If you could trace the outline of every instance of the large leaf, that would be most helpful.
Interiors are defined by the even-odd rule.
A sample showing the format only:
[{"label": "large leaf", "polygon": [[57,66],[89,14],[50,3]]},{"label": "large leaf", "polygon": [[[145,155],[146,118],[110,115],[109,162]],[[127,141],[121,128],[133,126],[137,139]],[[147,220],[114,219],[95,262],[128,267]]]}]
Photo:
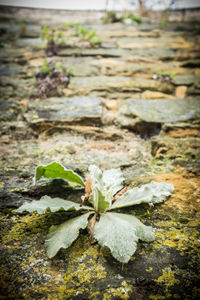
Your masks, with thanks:
[{"label": "large leaf", "polygon": [[106,213],[100,216],[100,221],[96,223],[94,232],[94,236],[97,240],[101,246],[106,246],[110,249],[113,256],[119,261],[123,263],[127,263],[136,250],[137,244],[138,239],[149,242],[154,240],[154,234],[152,228],[144,225],[135,217],[130,215],[114,213]]},{"label": "large leaf", "polygon": [[83,179],[77,174],[71,170],[65,169],[61,164],[54,162],[50,164],[45,166],[38,166],[36,169],[35,180],[38,181],[41,177],[50,178],[61,178],[71,182],[77,183],[83,186],[85,186]]},{"label": "large leaf", "polygon": [[67,211],[86,209],[93,209],[90,207],[84,206],[80,206],[79,204],[56,197],[57,198],[52,198],[48,196],[44,196],[39,200],[34,200],[31,202],[26,202],[19,208],[14,211],[19,213],[25,211],[32,212],[36,211],[40,214],[46,213],[45,212],[48,207],[52,212],[54,212],[59,211],[61,208]]},{"label": "large leaf", "polygon": [[85,229],[88,223],[88,218],[92,212],[90,212],[80,216],[76,217],[72,219],[70,219],[58,226],[56,226],[54,230],[49,234],[48,238],[45,243],[46,244],[48,257],[50,258],[54,257],[61,248],[68,248],[72,243],[78,237],[80,228],[81,229]]},{"label": "large leaf", "polygon": [[114,195],[123,187],[122,183],[124,179],[122,172],[118,169],[113,169],[107,170],[103,172],[95,165],[91,165],[89,168],[90,173],[90,177],[92,181],[92,190],[89,201],[92,203],[96,210],[97,211],[102,212],[108,209],[112,204],[113,195]]},{"label": "large leaf", "polygon": [[142,203],[146,203],[153,204],[160,203],[164,201],[173,193],[174,189],[173,185],[163,182],[160,183],[153,181],[151,183],[147,184],[144,185],[139,188],[134,188],[129,190],[125,193],[117,200],[113,203],[110,209],[112,209],[130,206]]}]

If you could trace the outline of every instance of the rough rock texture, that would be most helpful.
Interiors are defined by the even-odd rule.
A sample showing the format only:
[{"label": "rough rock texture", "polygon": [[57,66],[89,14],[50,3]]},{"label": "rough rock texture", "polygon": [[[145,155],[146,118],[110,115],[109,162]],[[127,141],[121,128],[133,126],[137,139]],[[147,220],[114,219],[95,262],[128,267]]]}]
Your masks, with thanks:
[{"label": "rough rock texture", "polygon": [[[144,19],[140,25],[102,24],[99,12],[75,12],[3,8],[0,13],[1,50],[0,55],[1,94],[0,109],[0,217],[1,221],[0,268],[0,299],[92,299],[102,300],[113,299],[162,300],[166,299],[195,300],[199,299],[200,289],[200,258],[199,254],[200,202],[199,176],[200,170],[200,126],[199,115],[200,87],[199,80],[200,72],[198,24],[166,22],[167,15],[163,14],[159,22],[155,23],[156,15],[150,20]],[[56,161],[86,177],[89,164],[96,163],[103,169],[121,168],[125,178],[125,185],[129,188],[148,183],[152,180],[163,181],[173,184],[175,188],[174,194],[164,203],[153,207],[145,205],[123,209],[125,213],[137,215],[142,222],[155,228],[156,240],[152,243],[139,243],[137,251],[128,263],[123,265],[114,260],[107,248],[91,243],[85,229],[69,249],[60,251],[54,259],[48,259],[44,243],[50,227],[56,225],[69,218],[69,213],[62,212],[54,213],[47,212],[43,215],[31,214],[14,214],[13,209],[19,207],[26,200],[31,201],[45,195],[61,197],[79,203],[84,191],[76,186],[72,186],[62,180],[41,180],[37,185],[33,184],[35,166]],[[74,69],[68,87],[59,87],[62,91],[62,97],[58,94],[51,98],[39,99],[34,94],[38,69],[45,68],[45,60],[52,60],[56,65]],[[97,36],[103,40],[101,46],[94,48],[81,48],[75,29],[63,23],[69,22],[76,23],[80,21],[83,26],[97,31]],[[56,55],[47,58],[46,41],[40,39],[42,25],[48,25],[50,29],[62,32],[64,42],[61,46],[47,50]],[[167,17],[174,18],[173,12]]]},{"label": "rough rock texture", "polygon": [[36,101],[28,105],[28,112],[24,115],[28,123],[31,124],[48,122],[61,123],[77,123],[81,122],[82,124],[87,122],[97,123],[97,124],[101,122],[101,116],[102,108],[100,104],[100,100],[98,98],[86,97],[76,97],[72,98],[52,98],[48,100],[42,100]]}]

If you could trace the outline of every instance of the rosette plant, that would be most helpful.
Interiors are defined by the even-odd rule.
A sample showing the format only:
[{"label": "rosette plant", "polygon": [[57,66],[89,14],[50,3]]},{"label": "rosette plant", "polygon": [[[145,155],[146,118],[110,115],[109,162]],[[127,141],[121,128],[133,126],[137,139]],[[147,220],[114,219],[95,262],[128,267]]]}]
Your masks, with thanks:
[{"label": "rosette plant", "polygon": [[39,200],[35,200],[31,202],[26,202],[19,208],[14,211],[19,212],[27,211],[30,212],[37,211],[37,213],[42,214],[48,209],[55,213],[61,209],[67,211],[80,211],[80,215],[70,219],[59,225],[49,234],[45,243],[46,244],[48,257],[51,258],[55,256],[61,248],[67,248],[77,239],[80,229],[84,229],[87,227],[92,238],[102,246],[107,246],[110,250],[114,258],[123,263],[127,263],[136,250],[138,240],[149,242],[154,241],[155,237],[153,227],[142,224],[139,219],[132,215],[115,212],[116,209],[137,205],[143,203],[147,203],[150,205],[163,202],[172,194],[174,189],[172,185],[164,182],[160,183],[153,181],[138,188],[134,188],[127,190],[123,188],[124,177],[120,169],[111,169],[103,172],[95,165],[89,165],[89,176],[86,182],[77,174],[71,170],[67,170],[60,164],[55,162],[45,166],[37,166],[36,171],[35,180],[38,181],[41,177],[50,178],[61,178],[81,185],[85,187],[85,193],[80,204],[59,198],[52,198],[48,196],[44,196]]}]

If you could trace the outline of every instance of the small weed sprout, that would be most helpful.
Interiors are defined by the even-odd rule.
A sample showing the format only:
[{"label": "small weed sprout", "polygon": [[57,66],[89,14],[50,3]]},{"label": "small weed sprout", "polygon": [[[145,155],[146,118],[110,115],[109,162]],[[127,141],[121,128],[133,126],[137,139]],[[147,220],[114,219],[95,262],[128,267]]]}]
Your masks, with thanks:
[{"label": "small weed sprout", "polygon": [[45,24],[42,28],[41,39],[45,41],[46,42],[45,49],[47,56],[50,56],[57,55],[58,48],[65,46],[65,41],[63,37],[63,35],[61,31],[56,31],[55,29],[51,29],[46,25]]},{"label": "small weed sprout", "polygon": [[90,47],[95,47],[93,48],[100,46],[102,41],[96,36],[96,32],[94,29],[93,31],[89,30],[85,27],[78,27],[77,30],[77,34],[79,38],[79,42],[83,42],[84,44],[84,42],[88,43],[89,48]]},{"label": "small weed sprout", "polygon": [[107,11],[105,17],[104,15],[103,19],[102,19],[104,23],[114,23],[118,22],[125,23],[128,21],[126,20],[130,20],[130,22],[138,23],[138,24],[142,23],[142,19],[138,16],[137,16],[132,13],[127,13],[125,12],[121,14],[120,15],[113,11]]},{"label": "small weed sprout", "polygon": [[27,27],[25,22],[23,20],[19,20],[18,22],[20,26],[20,35],[22,38],[25,34],[26,36],[27,31]]},{"label": "small weed sprout", "polygon": [[171,70],[168,72],[161,70],[157,71],[153,76],[153,79],[156,80],[160,81],[161,82],[172,83],[173,78],[175,77],[175,73]]},{"label": "small weed sprout", "polygon": [[[130,20],[139,24],[143,23],[142,22],[142,19],[138,16],[137,16],[132,13],[130,14],[128,14],[126,18],[126,19],[130,19]],[[124,18],[125,20],[125,17]]]},{"label": "small weed sprout", "polygon": [[155,237],[153,228],[145,225],[137,218],[133,215],[125,214],[112,211],[122,208],[146,203],[152,206],[157,203],[163,202],[172,194],[174,189],[172,185],[163,182],[159,183],[153,181],[138,188],[128,189],[123,187],[124,178],[120,169],[113,169],[102,172],[96,165],[90,165],[89,170],[88,179],[85,181],[77,174],[71,170],[66,169],[59,163],[54,162],[45,166],[39,166],[36,168],[35,181],[38,181],[41,177],[50,178],[61,178],[80,185],[85,188],[85,194],[81,198],[81,204],[59,198],[52,198],[48,196],[44,196],[38,201],[26,202],[19,208],[14,211],[20,213],[24,211],[32,212],[35,211],[41,215],[47,211],[55,212],[60,210],[71,211],[78,211],[83,212],[78,216],[67,220],[50,231],[46,241],[47,253],[49,258],[53,258],[61,248],[68,248],[77,239],[80,229],[88,229],[92,243],[97,241],[102,247],[107,246],[115,259],[122,263],[127,263],[136,250],[138,240],[149,242],[154,241]]},{"label": "small weed sprout", "polygon": [[107,11],[105,14],[105,15],[102,19],[104,23],[113,23],[120,22],[123,20],[119,17],[118,17],[116,12],[112,11]]},{"label": "small weed sprout", "polygon": [[57,64],[56,65],[53,61],[49,62],[45,59],[46,60],[43,60],[42,66],[37,70],[36,77],[36,96],[41,98],[45,98],[51,96],[62,95],[62,91],[59,89],[59,85],[66,88],[68,86],[70,79],[71,76],[73,76],[73,70],[70,68],[65,68],[61,62]]}]

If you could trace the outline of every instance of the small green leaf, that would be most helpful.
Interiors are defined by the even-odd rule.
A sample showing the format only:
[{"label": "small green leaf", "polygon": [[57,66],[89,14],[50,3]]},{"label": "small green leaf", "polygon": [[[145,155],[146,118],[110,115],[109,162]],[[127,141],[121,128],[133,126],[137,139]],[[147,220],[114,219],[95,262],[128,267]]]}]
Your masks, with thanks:
[{"label": "small green leaf", "polygon": [[61,248],[67,248],[75,241],[79,234],[79,230],[81,229],[85,229],[88,223],[88,218],[92,213],[92,211],[81,216],[76,217],[72,219],[68,220],[55,228],[54,231],[49,234],[48,238],[45,243],[46,244],[48,257],[50,258],[54,257]]},{"label": "small green leaf", "polygon": [[89,169],[90,173],[90,177],[92,181],[92,189],[89,200],[92,204],[94,208],[97,212],[102,212],[109,208],[109,203],[105,198],[104,192],[103,175],[102,171],[95,165],[90,165]]},{"label": "small green leaf", "polygon": [[113,169],[107,170],[103,172],[103,181],[105,193],[106,199],[110,204],[111,207],[113,197],[117,192],[123,188],[123,183],[124,179],[123,174],[119,168],[117,169]]},{"label": "small green leaf", "polygon": [[123,263],[127,263],[136,250],[138,239],[149,242],[155,239],[153,231],[151,227],[146,226],[139,221],[136,217],[130,215],[114,213],[107,213],[100,216],[100,221],[95,224],[94,236],[102,247],[106,246],[110,249],[112,254],[118,261]]},{"label": "small green leaf", "polygon": [[101,190],[97,190],[98,192],[98,206],[97,210],[98,212],[102,212],[106,211],[109,207],[109,202],[107,201],[105,201],[105,197],[101,192]]},{"label": "small green leaf", "polygon": [[37,213],[41,214],[45,213],[48,208],[53,212],[59,211],[62,207],[65,211],[71,211],[75,210],[77,211],[83,209],[93,209],[90,207],[84,206],[80,206],[79,204],[56,197],[57,198],[52,198],[48,196],[44,196],[39,200],[34,200],[31,202],[26,202],[19,208],[14,211],[20,213],[24,211],[31,212],[37,211]]},{"label": "small green leaf", "polygon": [[65,169],[61,164],[54,162],[50,164],[45,166],[38,166],[36,169],[35,180],[38,181],[41,177],[50,178],[61,178],[71,182],[77,183],[83,186],[85,186],[83,179],[77,174],[71,170]]},{"label": "small green leaf", "polygon": [[153,181],[151,183],[147,184],[144,185],[139,188],[134,188],[129,190],[125,193],[117,200],[113,203],[110,209],[111,210],[117,208],[125,207],[134,205],[142,203],[146,203],[153,204],[160,203],[164,201],[173,193],[174,189],[173,185],[163,182],[160,183]]},{"label": "small green leaf", "polygon": [[124,179],[122,172],[118,169],[113,169],[107,170],[103,172],[95,165],[91,165],[89,168],[90,173],[90,177],[92,181],[92,191],[89,200],[93,205],[96,211],[101,212],[103,212],[109,208],[112,204],[113,195],[114,195],[123,187],[122,183]]}]

